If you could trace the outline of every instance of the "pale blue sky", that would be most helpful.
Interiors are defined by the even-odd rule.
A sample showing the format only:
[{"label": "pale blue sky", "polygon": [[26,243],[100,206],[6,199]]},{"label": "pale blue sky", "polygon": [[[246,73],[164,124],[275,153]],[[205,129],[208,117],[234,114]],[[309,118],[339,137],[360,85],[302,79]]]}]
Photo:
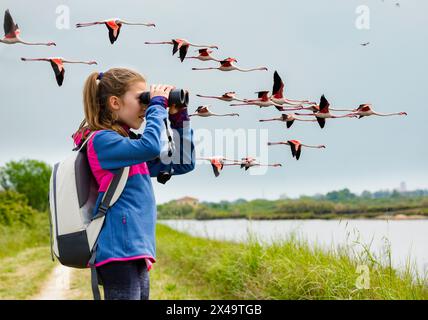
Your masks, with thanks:
[{"label": "pale blue sky", "polygon": [[[83,117],[82,90],[84,79],[93,70],[102,71],[119,66],[134,68],[146,76],[149,83],[171,83],[191,90],[191,112],[202,103],[211,103],[215,112],[232,112],[227,103],[198,99],[194,94],[221,94],[232,89],[244,97],[252,97],[255,91],[272,88],[273,71],[277,70],[286,82],[287,95],[292,98],[308,98],[317,101],[323,92],[332,105],[353,107],[370,101],[379,112],[408,111],[408,117],[349,119],[328,121],[325,130],[312,123],[297,123],[288,131],[282,123],[258,123],[258,119],[280,115],[275,109],[240,108],[241,118],[192,119],[193,129],[269,129],[269,140],[299,139],[308,144],[326,144],[326,150],[304,150],[300,161],[292,160],[289,148],[280,146],[269,149],[269,162],[283,162],[283,168],[268,170],[265,175],[256,176],[236,169],[225,169],[219,178],[215,178],[209,165],[200,165],[190,174],[172,179],[165,187],[153,180],[157,200],[161,202],[187,195],[211,201],[266,197],[273,200],[283,193],[293,197],[302,194],[312,194],[347,187],[356,192],[364,190],[391,189],[406,181],[409,189],[428,187],[428,159],[426,118],[428,95],[426,78],[428,67],[428,2],[420,0],[401,1],[401,8],[396,8],[393,0],[349,0],[249,1],[239,0],[229,1],[219,0],[212,5],[202,1],[60,1],[48,0],[36,3],[20,0],[3,0],[0,6],[1,16],[8,7],[21,29],[23,38],[32,41],[57,41],[57,48],[0,45],[1,94],[0,120],[0,166],[9,161],[23,158],[40,159],[52,164],[66,157],[72,147],[71,136]],[[209,66],[211,62],[187,61],[181,65],[168,46],[145,46],[143,41],[157,41],[180,37],[199,43],[217,44],[221,49],[215,54],[220,57],[235,56],[242,67],[266,65],[270,72],[239,73],[199,72],[190,71],[193,66]],[[57,87],[50,65],[43,63],[24,63],[19,60],[20,56],[31,57],[61,56],[72,59],[97,59],[99,66],[66,65],[66,78],[62,88]],[[158,28],[124,26],[115,45],[110,45],[106,28],[102,26],[75,30],[75,23],[117,17],[134,21],[155,21]],[[359,30],[355,27],[356,9],[360,5],[369,5],[371,17],[371,30]],[[70,30],[56,29],[56,7],[67,4],[70,9]],[[361,47],[358,43],[371,41],[369,47]]]}]

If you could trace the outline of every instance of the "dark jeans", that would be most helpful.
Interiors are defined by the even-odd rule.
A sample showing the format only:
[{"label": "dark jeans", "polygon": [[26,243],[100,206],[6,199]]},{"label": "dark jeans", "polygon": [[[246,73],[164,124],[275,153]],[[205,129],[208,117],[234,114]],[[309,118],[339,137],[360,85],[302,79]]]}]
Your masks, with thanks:
[{"label": "dark jeans", "polygon": [[104,300],[149,300],[149,291],[150,287],[149,280],[149,273],[147,270],[146,264],[144,259],[138,259],[140,260],[111,262],[97,268],[98,275],[103,285],[104,291]]}]

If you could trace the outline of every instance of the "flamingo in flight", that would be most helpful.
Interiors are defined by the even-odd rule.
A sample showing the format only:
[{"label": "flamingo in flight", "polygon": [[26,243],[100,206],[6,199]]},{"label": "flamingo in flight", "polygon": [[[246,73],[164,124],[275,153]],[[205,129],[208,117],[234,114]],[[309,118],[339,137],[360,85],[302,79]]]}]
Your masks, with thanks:
[{"label": "flamingo in flight", "polygon": [[100,25],[104,24],[107,28],[109,32],[109,37],[111,44],[114,44],[118,38],[122,27],[122,25],[140,25],[150,27],[155,27],[157,26],[153,23],[133,23],[122,20],[118,18],[113,18],[111,19],[87,23],[80,23],[76,24],[76,28],[87,27],[96,25]]},{"label": "flamingo in flight", "polygon": [[208,96],[197,94],[196,96],[204,98],[218,99],[219,100],[227,102],[238,101],[243,102],[244,100],[236,97],[236,92],[227,92],[220,96]]},{"label": "flamingo in flight", "polygon": [[248,69],[242,69],[233,65],[233,63],[238,61],[234,58],[227,58],[227,59],[220,61],[220,67],[214,68],[215,67],[205,68],[192,68],[192,70],[218,70],[226,72],[236,70],[242,72],[246,72],[259,71],[257,70],[264,71],[268,71],[268,67],[260,67]]},{"label": "flamingo in flight", "polygon": [[274,106],[280,111],[285,111],[302,110],[302,106],[296,107],[298,108],[287,109],[282,105],[272,101],[269,96],[269,91],[260,91],[255,93],[258,94],[258,99],[246,99],[244,103],[234,104],[230,104],[230,106],[242,106],[255,105],[260,107],[267,107]]},{"label": "flamingo in flight", "polygon": [[80,64],[95,65],[98,63],[95,61],[75,61],[65,60],[64,58],[58,57],[54,57],[50,58],[39,58],[35,59],[21,58],[22,61],[41,61],[50,62],[50,63],[55,74],[56,80],[58,85],[61,86],[63,82],[64,78],[65,71],[64,66],[65,63],[76,64]]},{"label": "flamingo in flight", "polygon": [[14,21],[11,15],[9,10],[5,10],[4,21],[4,34],[5,32],[4,38],[0,40],[1,43],[10,44],[15,44],[20,43],[26,45],[38,45],[51,46],[55,46],[57,45],[53,42],[43,43],[29,42],[23,41],[20,37],[20,30],[18,26]]},{"label": "flamingo in flight", "polygon": [[194,114],[189,115],[189,117],[192,116],[207,117],[218,116],[216,117],[233,116],[239,116],[239,114],[237,113],[219,114],[212,113],[209,109],[209,105],[205,105],[207,106],[199,106],[196,110]]},{"label": "flamingo in flight", "polygon": [[244,157],[246,158],[242,158],[240,164],[239,164],[241,169],[244,168],[246,172],[250,167],[259,166],[265,166],[276,167],[280,167],[283,165],[281,164],[260,164],[260,163],[256,161],[256,159],[249,157]]},{"label": "flamingo in flight", "polygon": [[312,114],[307,114],[295,113],[296,115],[305,116],[315,116],[321,128],[324,128],[325,126],[326,119],[342,118],[351,117],[356,117],[356,115],[352,113],[340,116],[337,116],[330,113],[329,105],[330,107],[330,105],[328,101],[325,97],[326,96],[322,95],[319,106],[319,111],[314,111],[314,113]]},{"label": "flamingo in flight", "polygon": [[325,145],[316,145],[318,146],[308,145],[302,144],[301,141],[297,140],[288,140],[290,141],[278,142],[268,142],[268,146],[275,145],[286,145],[290,146],[292,154],[292,156],[296,158],[296,160],[299,160],[301,155],[302,147],[312,148],[316,148],[320,149],[322,148],[326,148]]},{"label": "flamingo in flight", "polygon": [[352,111],[354,111],[353,114],[355,114],[360,119],[363,117],[371,116],[375,115],[376,116],[388,116],[403,115],[407,116],[407,113],[405,112],[387,113],[389,114],[378,113],[373,110],[371,104],[362,104],[356,109]]},{"label": "flamingo in flight", "polygon": [[[239,165],[241,164],[238,162],[240,161],[227,159],[222,156],[214,156],[216,157],[200,158],[196,159],[199,160],[207,160],[211,163],[215,177],[217,177],[220,175],[220,171],[222,171],[224,167],[224,166]],[[224,162],[229,161],[233,163],[226,163]]]},{"label": "flamingo in flight", "polygon": [[[204,48],[202,49],[198,49],[199,55],[198,56],[186,57],[184,58],[187,59],[196,59],[202,61],[214,61],[219,62],[221,61],[217,59],[210,55],[213,53],[213,50],[209,50],[209,48]],[[181,57],[180,58],[181,60]]]},{"label": "flamingo in flight", "polygon": [[285,87],[284,83],[279,75],[277,71],[275,71],[274,74],[274,83],[272,91],[272,95],[271,100],[275,102],[276,103],[283,105],[283,104],[292,105],[314,104],[315,104],[315,102],[311,102],[308,100],[296,100],[288,99],[284,97],[284,87]]},{"label": "flamingo in flight", "polygon": [[218,46],[214,45],[199,45],[191,43],[188,40],[184,39],[172,39],[171,41],[157,42],[145,42],[145,44],[166,44],[173,45],[173,48],[172,55],[175,55],[176,52],[179,51],[179,55],[181,62],[183,62],[187,55],[187,54],[189,47],[197,47],[207,49],[218,49]]},{"label": "flamingo in flight", "polygon": [[281,117],[278,118],[266,119],[259,120],[259,122],[275,121],[279,121],[286,122],[287,129],[288,128],[289,128],[293,125],[294,121],[302,121],[311,122],[315,122],[318,120],[309,120],[297,118],[294,113],[289,113],[291,114],[282,114]]}]

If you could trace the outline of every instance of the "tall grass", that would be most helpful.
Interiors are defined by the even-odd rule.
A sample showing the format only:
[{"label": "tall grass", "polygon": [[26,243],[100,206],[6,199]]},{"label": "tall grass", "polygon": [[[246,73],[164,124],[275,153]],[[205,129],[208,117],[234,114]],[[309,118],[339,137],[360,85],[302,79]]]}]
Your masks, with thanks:
[{"label": "tall grass", "polygon": [[[254,236],[246,244],[217,241],[194,237],[178,232],[164,225],[157,225],[157,250],[162,256],[166,256],[178,266],[177,276],[192,280],[196,286],[204,286],[209,287],[224,299],[428,299],[427,280],[415,276],[410,266],[403,272],[398,272],[389,265],[380,262],[367,250],[356,255],[347,248],[327,251],[311,246],[307,243],[294,237],[268,245],[261,244]],[[366,278],[367,290],[356,284],[362,275],[357,272],[359,266],[365,266],[369,273]]]}]

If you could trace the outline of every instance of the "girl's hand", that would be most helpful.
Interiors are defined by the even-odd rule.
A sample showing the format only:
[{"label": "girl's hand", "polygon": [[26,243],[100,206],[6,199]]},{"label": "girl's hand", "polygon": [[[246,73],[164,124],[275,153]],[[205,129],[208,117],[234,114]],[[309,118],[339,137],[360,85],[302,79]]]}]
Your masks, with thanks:
[{"label": "girl's hand", "polygon": [[167,85],[151,85],[150,88],[150,99],[151,99],[157,96],[165,97],[167,100],[169,97],[169,95],[171,91],[172,90],[176,87],[175,86]]},{"label": "girl's hand", "polygon": [[180,110],[175,106],[177,105],[173,104],[169,107],[169,114],[171,115],[176,113]]}]

